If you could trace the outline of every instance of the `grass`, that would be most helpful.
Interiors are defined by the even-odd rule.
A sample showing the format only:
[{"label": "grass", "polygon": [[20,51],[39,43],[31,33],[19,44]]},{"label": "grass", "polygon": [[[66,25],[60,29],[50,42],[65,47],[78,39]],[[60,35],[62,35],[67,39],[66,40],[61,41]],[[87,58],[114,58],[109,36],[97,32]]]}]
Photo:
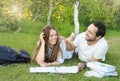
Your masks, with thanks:
[{"label": "grass", "polygon": [[[0,66],[0,81],[120,81],[120,76],[116,77],[108,77],[100,79],[92,77],[88,78],[84,76],[84,74],[88,69],[83,70],[79,72],[76,74],[63,74],[45,73],[38,73],[30,74],[29,69],[29,67],[38,66],[37,64],[33,64],[27,63],[29,64],[13,64],[6,66]],[[4,45],[5,46],[9,46],[16,49],[26,49],[30,54],[32,57],[33,50],[39,35],[39,29],[28,29],[29,32],[25,32],[23,31],[19,33],[0,33],[0,46]],[[120,33],[116,31],[110,30],[109,30],[106,35],[105,37],[107,40],[109,44],[109,50],[107,54],[105,63],[107,63],[116,66],[116,70],[120,75],[120,60],[119,62],[120,54],[120,49],[119,51],[120,45]],[[61,29],[59,24],[54,25],[58,27],[60,34],[67,36],[68,36],[73,29],[68,25],[62,25]],[[78,61],[79,63],[78,57],[74,54],[73,58],[69,60],[66,60],[64,64],[62,65],[68,66],[73,65],[77,65]],[[27,31],[27,28],[24,30]],[[63,30],[62,28],[63,26]],[[70,28],[68,28],[69,26]],[[67,30],[69,29],[69,31]]]}]

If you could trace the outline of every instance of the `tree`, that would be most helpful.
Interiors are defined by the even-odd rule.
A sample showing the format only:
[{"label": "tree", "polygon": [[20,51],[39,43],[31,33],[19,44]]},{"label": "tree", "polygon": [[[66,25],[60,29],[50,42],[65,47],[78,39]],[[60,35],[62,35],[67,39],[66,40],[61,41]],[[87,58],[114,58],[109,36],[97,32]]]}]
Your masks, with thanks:
[{"label": "tree", "polygon": [[33,13],[33,17],[32,22],[37,21],[41,22],[39,21],[43,22],[46,22],[47,20],[48,13],[49,9],[49,0],[31,0],[32,3],[31,4],[29,7],[29,10]]},{"label": "tree", "polygon": [[47,24],[50,25],[50,23],[51,19],[50,19],[52,14],[53,2],[53,0],[50,0],[50,4],[48,16],[47,20]]},{"label": "tree", "polygon": [[79,26],[78,15],[79,7],[79,3],[80,1],[79,0],[75,0],[74,5],[74,20],[75,28],[75,32],[78,36],[79,32]]}]

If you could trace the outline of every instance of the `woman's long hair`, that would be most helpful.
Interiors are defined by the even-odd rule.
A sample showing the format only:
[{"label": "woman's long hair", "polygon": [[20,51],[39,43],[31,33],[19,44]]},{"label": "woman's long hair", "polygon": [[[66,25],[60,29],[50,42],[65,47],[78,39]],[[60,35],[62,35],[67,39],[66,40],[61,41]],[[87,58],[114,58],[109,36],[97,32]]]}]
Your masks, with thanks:
[{"label": "woman's long hair", "polygon": [[[47,62],[51,62],[56,61],[58,52],[60,52],[61,51],[60,46],[59,36],[57,31],[53,26],[47,25],[49,26],[45,26],[42,30],[43,33],[44,31],[44,34],[45,38],[44,36],[45,44],[45,60],[43,61]],[[52,55],[50,59],[49,60],[48,53],[48,43],[50,34],[50,30],[55,30],[56,31],[58,36],[57,37],[57,41],[55,45],[53,47]],[[35,48],[34,53],[32,58],[32,62],[34,62],[38,53],[39,50],[41,46],[41,44],[39,41],[39,45]]]}]

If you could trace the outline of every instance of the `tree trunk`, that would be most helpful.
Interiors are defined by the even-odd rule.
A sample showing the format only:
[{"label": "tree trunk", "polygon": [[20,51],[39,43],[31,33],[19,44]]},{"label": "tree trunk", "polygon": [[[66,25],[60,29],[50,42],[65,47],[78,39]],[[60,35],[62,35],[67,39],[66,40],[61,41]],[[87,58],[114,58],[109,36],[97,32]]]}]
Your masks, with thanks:
[{"label": "tree trunk", "polygon": [[40,17],[39,12],[40,10],[38,5],[37,10],[37,11],[32,21],[33,22],[38,18]]},{"label": "tree trunk", "polygon": [[51,17],[52,13],[53,1],[54,0],[50,0],[50,4],[48,16],[47,20],[47,24],[50,25]]},{"label": "tree trunk", "polygon": [[78,6],[79,8],[79,3],[80,1],[79,0],[75,0],[74,5],[74,18],[75,30],[75,34],[78,35],[79,33],[79,27],[78,14],[78,10],[79,12]]}]

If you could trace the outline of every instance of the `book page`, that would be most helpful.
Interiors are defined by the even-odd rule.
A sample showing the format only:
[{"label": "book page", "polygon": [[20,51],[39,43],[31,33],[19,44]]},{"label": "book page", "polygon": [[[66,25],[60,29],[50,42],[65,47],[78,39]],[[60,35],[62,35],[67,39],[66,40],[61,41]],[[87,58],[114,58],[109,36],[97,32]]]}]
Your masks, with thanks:
[{"label": "book page", "polygon": [[94,70],[99,70],[105,72],[111,72],[115,71],[115,66],[110,65],[108,64],[97,62],[89,62],[87,63],[87,67],[88,67]]},{"label": "book page", "polygon": [[63,73],[61,74],[70,73],[77,73],[78,71],[78,66],[62,66],[60,67],[56,67],[56,73]]},{"label": "book page", "polygon": [[63,66],[59,67],[30,67],[30,73],[39,73],[37,72],[42,73],[63,73],[61,74],[70,73],[77,73],[78,71],[78,66]]},{"label": "book page", "polygon": [[44,73],[50,72],[51,73],[55,73],[55,67],[30,67],[30,73],[42,72],[41,73],[43,72]]}]

